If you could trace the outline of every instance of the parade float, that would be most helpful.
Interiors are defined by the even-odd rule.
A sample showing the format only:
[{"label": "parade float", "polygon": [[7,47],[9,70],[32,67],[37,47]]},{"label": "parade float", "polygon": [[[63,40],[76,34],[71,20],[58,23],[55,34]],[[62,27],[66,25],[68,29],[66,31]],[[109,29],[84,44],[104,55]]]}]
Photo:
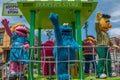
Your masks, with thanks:
[{"label": "parade float", "polygon": [[[39,0],[21,0],[17,2],[17,4],[19,8],[22,13],[23,14],[19,16],[24,16],[30,25],[30,47],[29,54],[31,55],[30,58],[28,73],[28,80],[32,80],[34,79],[34,75],[33,71],[34,63],[31,61],[34,60],[34,50],[33,52],[34,46],[34,35],[35,29],[38,29],[38,46],[40,46],[41,38],[41,29],[53,29],[53,27],[48,17],[51,12],[55,13],[59,15],[59,23],[61,24],[65,23],[69,23],[70,26],[72,26],[73,35],[77,42],[78,42],[79,46],[82,46],[81,29],[83,25],[84,25],[86,21],[95,9],[97,5],[97,2],[93,0]],[[80,79],[82,80],[84,79],[84,75],[83,64],[82,48],[81,47],[79,48],[78,57],[80,61],[78,63],[78,72],[75,72],[75,75],[77,75],[76,79]],[[38,50],[38,67],[37,65],[38,71],[38,76],[42,76],[40,70],[41,70],[40,57],[40,47]],[[77,67],[75,67],[75,71],[77,71]],[[13,13],[17,13],[18,12],[13,12]],[[56,74],[55,78],[57,76]],[[12,12],[10,12],[11,13],[12,15]],[[76,34],[77,32],[77,36]]]}]

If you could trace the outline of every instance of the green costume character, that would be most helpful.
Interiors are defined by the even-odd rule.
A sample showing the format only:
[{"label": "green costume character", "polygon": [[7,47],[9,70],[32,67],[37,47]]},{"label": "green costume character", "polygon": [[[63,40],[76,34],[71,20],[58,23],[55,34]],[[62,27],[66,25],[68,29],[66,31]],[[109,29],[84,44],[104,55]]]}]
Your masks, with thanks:
[{"label": "green costume character", "polygon": [[111,44],[109,36],[107,32],[109,29],[110,28],[112,27],[110,23],[110,16],[106,14],[101,14],[103,13],[98,12],[96,17],[96,21],[95,25],[97,25],[95,27],[97,35],[97,47],[98,45],[97,49],[99,61],[98,62],[97,70],[97,74],[99,78],[106,78],[108,76],[116,76],[116,74],[112,72],[111,61],[111,57],[109,49],[110,48],[108,47],[113,45]]}]

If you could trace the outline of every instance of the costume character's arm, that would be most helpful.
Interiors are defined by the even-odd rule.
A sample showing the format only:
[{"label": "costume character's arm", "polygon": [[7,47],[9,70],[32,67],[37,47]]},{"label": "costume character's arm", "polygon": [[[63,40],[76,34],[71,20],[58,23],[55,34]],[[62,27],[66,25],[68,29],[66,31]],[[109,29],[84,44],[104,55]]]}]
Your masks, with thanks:
[{"label": "costume character's arm", "polygon": [[28,50],[30,46],[29,47],[29,43],[25,43],[23,46],[23,48],[26,48],[24,49]]},{"label": "costume character's arm", "polygon": [[72,46],[75,47],[72,49],[74,49],[76,53],[79,49],[79,44],[73,39],[74,42]]},{"label": "costume character's arm", "polygon": [[25,39],[25,42],[23,46],[22,47],[26,49],[27,50],[28,50],[30,46],[29,43],[29,38],[27,36]]},{"label": "costume character's arm", "polygon": [[3,19],[1,22],[5,28],[7,33],[10,37],[13,35],[8,24],[9,24],[9,21],[7,19]]},{"label": "costume character's arm", "polygon": [[62,35],[60,31],[60,27],[58,19],[58,15],[56,14],[50,13],[49,18],[51,22],[54,27],[54,30],[56,39],[56,43],[58,46],[62,45],[63,40],[62,39]]}]

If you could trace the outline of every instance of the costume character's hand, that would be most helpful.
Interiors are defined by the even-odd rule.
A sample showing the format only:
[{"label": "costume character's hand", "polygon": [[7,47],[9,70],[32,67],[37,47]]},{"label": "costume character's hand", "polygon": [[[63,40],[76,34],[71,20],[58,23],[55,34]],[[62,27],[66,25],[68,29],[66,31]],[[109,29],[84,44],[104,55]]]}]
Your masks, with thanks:
[{"label": "costume character's hand", "polygon": [[6,19],[2,19],[1,23],[6,27],[8,27],[9,21]]},{"label": "costume character's hand", "polygon": [[12,36],[12,33],[9,26],[9,21],[6,19],[2,19],[1,23],[2,23],[5,28],[8,35],[11,36]]},{"label": "costume character's hand", "polygon": [[58,26],[59,24],[58,18],[58,14],[56,14],[50,13],[49,18],[54,26]]},{"label": "costume character's hand", "polygon": [[28,43],[27,43],[23,45],[23,49],[24,47],[27,51],[28,50],[30,46],[29,45]]},{"label": "costume character's hand", "polygon": [[114,44],[113,46],[114,48],[118,48],[120,47]]}]

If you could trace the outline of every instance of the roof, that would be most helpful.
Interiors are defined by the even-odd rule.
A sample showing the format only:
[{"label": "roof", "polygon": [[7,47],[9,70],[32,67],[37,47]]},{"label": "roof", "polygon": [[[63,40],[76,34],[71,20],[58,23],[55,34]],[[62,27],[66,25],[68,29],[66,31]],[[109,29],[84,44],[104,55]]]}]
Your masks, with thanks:
[{"label": "roof", "polygon": [[28,22],[29,24],[30,22],[30,11],[32,10],[36,11],[35,20],[35,29],[41,28],[44,29],[51,29],[53,28],[51,22],[50,24],[50,19],[49,21],[48,17],[50,13],[51,12],[59,14],[59,18],[60,24],[67,23],[75,22],[76,21],[75,16],[76,18],[75,11],[80,10],[80,14],[81,18],[80,16],[81,22],[81,26],[84,25],[84,24],[88,18],[92,13],[96,7],[97,3],[98,2],[95,2],[91,1],[93,2],[85,1],[86,2],[82,1],[20,1],[22,2],[17,2],[18,5],[20,9],[23,14]]}]

